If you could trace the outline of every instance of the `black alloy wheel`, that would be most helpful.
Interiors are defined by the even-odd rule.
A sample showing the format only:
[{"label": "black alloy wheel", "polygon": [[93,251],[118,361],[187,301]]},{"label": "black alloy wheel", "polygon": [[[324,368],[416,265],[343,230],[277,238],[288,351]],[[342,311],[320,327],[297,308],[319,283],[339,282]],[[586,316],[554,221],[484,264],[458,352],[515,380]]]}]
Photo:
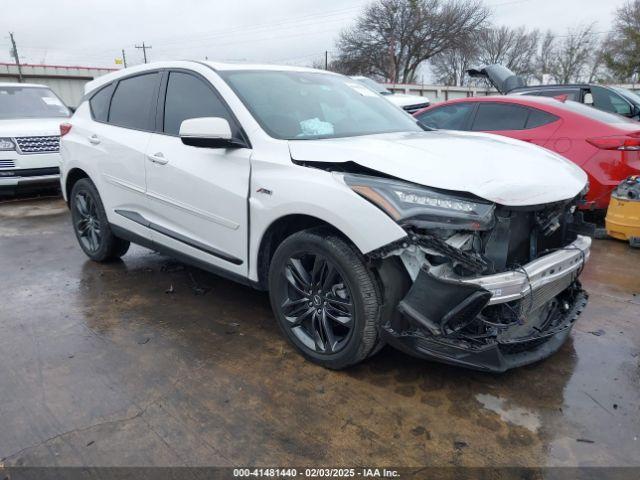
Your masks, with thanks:
[{"label": "black alloy wheel", "polygon": [[102,239],[102,234],[100,226],[100,222],[97,215],[96,205],[91,197],[84,190],[76,193],[73,203],[76,211],[76,218],[74,221],[74,225],[78,234],[78,238],[85,250],[92,252],[97,252],[100,247]]},{"label": "black alloy wheel", "polygon": [[356,364],[377,351],[381,344],[378,333],[378,328],[382,297],[377,279],[362,255],[353,244],[327,227],[318,227],[313,229],[297,232],[285,239],[277,248],[270,263],[268,280],[271,303],[278,324],[289,341],[308,359],[327,368],[340,369]]},{"label": "black alloy wheel", "polygon": [[353,328],[353,305],[351,294],[335,264],[326,258],[318,254],[307,253],[291,257],[285,265],[282,273],[288,282],[281,308],[289,327],[294,335],[310,349],[318,353],[327,354],[339,352],[347,343]]}]

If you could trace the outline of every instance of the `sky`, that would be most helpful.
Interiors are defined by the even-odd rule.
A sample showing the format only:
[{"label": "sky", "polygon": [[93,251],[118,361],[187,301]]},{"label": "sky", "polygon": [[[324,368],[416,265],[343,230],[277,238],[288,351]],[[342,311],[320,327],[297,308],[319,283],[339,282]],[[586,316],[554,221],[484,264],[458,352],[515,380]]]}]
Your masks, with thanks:
[{"label": "sky", "polygon": [[[2,12],[0,19],[0,62],[10,62],[10,44],[8,32],[14,32],[21,60],[25,63],[115,67],[115,59],[121,57],[123,48],[129,65],[142,63],[142,50],[134,48],[144,42],[152,47],[147,53],[149,60],[186,59],[200,59],[278,63],[307,65],[324,60],[325,50],[331,55],[339,32],[353,23],[368,0],[76,0],[1,0]],[[625,0],[485,0],[484,4],[491,8],[493,23],[515,27],[524,25],[530,28],[550,29],[561,35],[577,25],[597,22],[596,32],[605,32],[610,29],[614,9],[624,4]]]}]

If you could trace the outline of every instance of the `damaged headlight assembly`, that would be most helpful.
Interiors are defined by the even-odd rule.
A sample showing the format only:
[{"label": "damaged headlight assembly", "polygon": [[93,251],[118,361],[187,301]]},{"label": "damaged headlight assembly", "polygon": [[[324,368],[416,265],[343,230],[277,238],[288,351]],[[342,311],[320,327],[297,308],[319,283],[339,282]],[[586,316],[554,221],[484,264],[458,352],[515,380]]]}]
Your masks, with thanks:
[{"label": "damaged headlight assembly", "polygon": [[435,228],[469,230],[487,230],[493,226],[495,205],[486,203],[398,180],[374,177],[355,174],[345,174],[343,178],[345,183],[354,191],[380,208],[401,225],[426,229]]}]

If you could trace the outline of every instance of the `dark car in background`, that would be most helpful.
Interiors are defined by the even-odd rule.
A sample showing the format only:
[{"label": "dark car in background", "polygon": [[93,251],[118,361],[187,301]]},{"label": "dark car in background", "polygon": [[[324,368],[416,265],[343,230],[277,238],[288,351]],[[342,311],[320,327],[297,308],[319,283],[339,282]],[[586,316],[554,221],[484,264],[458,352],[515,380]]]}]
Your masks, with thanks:
[{"label": "dark car in background", "polygon": [[541,146],[564,156],[582,168],[589,175],[590,189],[583,208],[603,214],[609,203],[611,193],[621,181],[631,175],[640,175],[640,124],[636,121],[589,107],[574,101],[532,96],[509,96],[477,97],[447,101],[420,111],[413,115],[424,125],[430,128],[494,133]]},{"label": "dark car in background", "polygon": [[524,80],[507,68],[501,65],[491,65],[480,69],[472,69],[467,72],[472,78],[483,78],[487,80],[501,93],[507,95],[523,95],[548,97],[565,96],[570,100],[585,104],[607,112],[618,114],[636,120],[640,120],[640,95],[630,90],[624,88],[586,83],[577,84],[543,85],[527,86]]}]

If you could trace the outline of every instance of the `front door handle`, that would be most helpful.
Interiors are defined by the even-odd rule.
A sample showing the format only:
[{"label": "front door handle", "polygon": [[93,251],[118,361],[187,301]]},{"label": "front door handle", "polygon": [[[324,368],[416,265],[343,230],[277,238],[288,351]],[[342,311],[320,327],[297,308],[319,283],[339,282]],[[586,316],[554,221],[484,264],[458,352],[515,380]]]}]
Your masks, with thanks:
[{"label": "front door handle", "polygon": [[94,145],[98,145],[100,143],[100,139],[99,138],[96,134],[92,134],[88,139],[90,143]]},{"label": "front door handle", "polygon": [[164,165],[168,163],[168,158],[167,160],[162,152],[157,152],[157,153],[149,155],[148,156],[149,160],[154,163],[161,165]]}]

